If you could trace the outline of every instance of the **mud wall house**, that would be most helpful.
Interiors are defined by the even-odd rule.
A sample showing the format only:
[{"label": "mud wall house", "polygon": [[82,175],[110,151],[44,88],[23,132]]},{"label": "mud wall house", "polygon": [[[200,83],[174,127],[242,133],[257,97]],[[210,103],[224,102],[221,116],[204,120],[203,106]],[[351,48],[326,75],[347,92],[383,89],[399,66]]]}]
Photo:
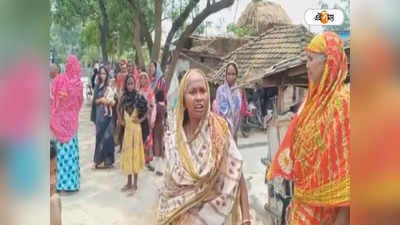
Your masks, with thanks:
[{"label": "mud wall house", "polygon": [[280,63],[284,62],[289,59],[295,58],[302,54],[306,46],[310,41],[315,36],[302,25],[282,24],[276,24],[255,39],[240,47],[225,57],[223,59],[219,65],[219,69],[214,73],[207,74],[207,78],[213,83],[220,84],[223,82],[225,68],[228,62],[233,61],[238,64],[238,85],[249,88],[262,87],[278,87],[279,97],[278,111],[281,112],[288,110],[289,106],[296,102],[301,98],[300,87],[307,87],[307,80],[290,80],[283,84],[280,77],[275,80],[268,80],[264,81],[264,77],[267,72],[272,70],[271,67]]}]

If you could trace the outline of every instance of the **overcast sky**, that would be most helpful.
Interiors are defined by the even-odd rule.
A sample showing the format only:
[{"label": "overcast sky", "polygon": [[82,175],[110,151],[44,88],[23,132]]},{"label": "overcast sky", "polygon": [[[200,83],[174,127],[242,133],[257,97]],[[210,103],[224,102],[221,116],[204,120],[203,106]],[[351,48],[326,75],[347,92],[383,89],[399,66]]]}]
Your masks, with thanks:
[{"label": "overcast sky", "polygon": [[[211,26],[207,30],[206,36],[222,36],[226,35],[226,26],[231,23],[236,23],[238,20],[241,14],[245,9],[247,5],[252,1],[250,0],[235,0],[235,3],[230,7],[220,11],[212,15],[205,20],[211,22]],[[284,10],[285,10],[292,21],[293,24],[303,24],[307,26],[304,21],[304,15],[307,9],[318,9],[319,7],[318,0],[269,0],[271,1],[280,4]],[[164,21],[162,31],[163,29],[163,41],[171,27],[172,23],[171,21]],[[318,32],[322,30],[320,26],[309,26],[310,31],[314,32]],[[204,8],[206,4],[207,0],[200,0],[200,9]]]}]

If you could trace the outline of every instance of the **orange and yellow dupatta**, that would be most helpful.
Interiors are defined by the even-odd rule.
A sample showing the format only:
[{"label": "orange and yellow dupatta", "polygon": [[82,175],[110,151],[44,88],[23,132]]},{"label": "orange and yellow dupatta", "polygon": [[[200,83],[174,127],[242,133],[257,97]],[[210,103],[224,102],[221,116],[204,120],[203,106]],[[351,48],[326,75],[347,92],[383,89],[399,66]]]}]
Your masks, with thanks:
[{"label": "orange and yellow dupatta", "polygon": [[[320,84],[315,84],[309,81],[309,90],[305,101],[289,127],[287,134],[276,155],[267,176],[270,180],[277,175],[285,178],[294,180],[294,190],[293,205],[301,203],[308,207],[299,207],[307,210],[303,212],[299,211],[303,220],[309,216],[308,222],[314,221],[312,224],[325,224],[316,222],[312,211],[318,207],[332,208],[342,206],[348,206],[350,202],[350,176],[349,172],[350,142],[350,136],[349,113],[350,101],[349,89],[344,83],[347,73],[347,61],[342,42],[334,32],[325,32],[313,38],[306,50],[312,52],[326,55],[325,67]],[[323,216],[319,215],[319,221],[323,220]],[[330,214],[335,212],[331,209]]]}]

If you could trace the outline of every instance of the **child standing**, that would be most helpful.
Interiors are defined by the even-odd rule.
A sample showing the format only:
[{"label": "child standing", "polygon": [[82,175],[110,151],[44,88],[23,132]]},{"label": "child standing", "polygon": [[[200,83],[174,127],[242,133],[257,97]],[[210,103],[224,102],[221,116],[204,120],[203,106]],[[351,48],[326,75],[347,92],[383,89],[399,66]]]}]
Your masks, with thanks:
[{"label": "child standing", "polygon": [[[125,78],[124,92],[121,98],[121,103],[119,108],[119,112],[121,116],[121,125],[124,133],[123,135],[121,155],[121,169],[127,176],[127,184],[120,191],[126,191],[131,190],[136,191],[138,187],[137,184],[138,173],[144,168],[145,164],[144,147],[142,137],[141,123],[146,118],[147,106],[146,100],[135,91],[135,79],[130,75]],[[133,176],[133,186],[132,183],[132,174]]]},{"label": "child standing", "polygon": [[[164,134],[166,113],[167,115],[166,107],[164,99],[164,93],[163,89],[157,89],[156,92],[155,96],[156,100],[156,116],[155,123],[153,131],[153,149],[154,155],[156,158],[159,162],[162,156],[163,158],[164,152],[163,138]],[[162,175],[162,173],[159,167],[156,172],[157,175]],[[160,165],[155,166],[160,167]],[[160,164],[161,162],[156,163]]]},{"label": "child standing", "polygon": [[59,195],[55,192],[57,180],[57,149],[55,141],[51,141],[50,144],[50,225],[60,225],[62,224],[61,215],[61,201]]}]

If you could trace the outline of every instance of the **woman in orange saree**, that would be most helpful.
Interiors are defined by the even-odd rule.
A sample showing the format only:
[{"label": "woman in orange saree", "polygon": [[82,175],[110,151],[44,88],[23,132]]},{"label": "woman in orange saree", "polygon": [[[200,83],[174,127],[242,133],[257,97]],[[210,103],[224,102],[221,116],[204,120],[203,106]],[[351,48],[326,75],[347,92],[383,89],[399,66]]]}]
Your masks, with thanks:
[{"label": "woman in orange saree", "polygon": [[306,49],[307,57],[307,65],[309,84],[309,88],[306,99],[295,116],[267,174],[268,180],[278,176],[294,181],[294,196],[288,210],[287,223],[291,225],[304,224],[322,225],[341,224],[349,224],[350,192],[350,176],[349,172],[350,142],[349,109],[350,105],[349,90],[344,82],[347,75],[347,61],[342,42],[334,32],[325,32],[314,37]]}]

